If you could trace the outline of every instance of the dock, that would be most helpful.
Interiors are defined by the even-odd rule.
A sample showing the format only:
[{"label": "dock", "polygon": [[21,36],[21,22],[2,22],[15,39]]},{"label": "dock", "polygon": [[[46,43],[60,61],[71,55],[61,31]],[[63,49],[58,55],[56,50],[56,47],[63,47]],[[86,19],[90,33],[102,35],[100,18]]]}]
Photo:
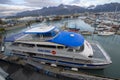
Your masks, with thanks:
[{"label": "dock", "polygon": [[[30,58],[26,59],[22,59],[14,56],[7,56],[3,54],[0,54],[0,65],[4,70],[10,74],[10,78],[12,78],[14,80],[31,80],[35,77],[38,77],[34,79],[49,80],[47,79],[54,80],[113,80],[115,79],[103,77],[90,74],[87,74],[83,72],[79,71],[71,70],[71,68],[67,67],[57,66],[53,66],[50,64],[43,64],[43,62],[39,62],[35,61]],[[3,66],[6,64],[9,65],[11,67],[13,67],[11,68]],[[42,78],[42,79],[39,77],[38,76],[39,74]],[[46,76],[48,78],[43,78]],[[27,74],[24,73],[28,72],[27,73]],[[15,68],[16,66],[16,69],[13,68]],[[20,79],[18,78],[21,77]],[[7,68],[9,69],[6,69]]]},{"label": "dock", "polygon": [[53,76],[59,78],[63,80],[67,79],[70,80],[68,79],[73,80],[114,80],[109,78],[98,77],[93,75],[89,75],[79,71],[75,71],[68,69],[66,69],[62,67],[55,67],[43,64],[40,63],[38,64],[39,63],[31,60],[27,60],[29,61],[25,61],[26,63],[34,67],[40,72],[42,71],[42,73],[44,73],[50,76]]}]

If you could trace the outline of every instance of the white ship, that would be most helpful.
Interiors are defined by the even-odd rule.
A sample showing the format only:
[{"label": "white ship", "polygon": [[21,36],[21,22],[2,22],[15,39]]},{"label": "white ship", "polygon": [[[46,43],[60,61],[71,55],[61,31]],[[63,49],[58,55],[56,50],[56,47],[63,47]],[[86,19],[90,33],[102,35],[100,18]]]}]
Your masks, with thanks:
[{"label": "white ship", "polygon": [[58,31],[60,30],[56,28],[58,27],[52,26],[45,26],[41,27],[38,27],[32,28],[23,32],[9,37],[4,40],[10,44],[6,46],[6,48],[12,55],[17,56],[24,58],[30,58],[37,61],[42,62],[59,65],[71,67],[77,68],[94,69],[103,69],[107,66],[112,63],[111,59],[110,58],[106,52],[97,44],[93,43],[89,43],[89,42],[85,40],[83,36],[77,33],[65,31]]}]

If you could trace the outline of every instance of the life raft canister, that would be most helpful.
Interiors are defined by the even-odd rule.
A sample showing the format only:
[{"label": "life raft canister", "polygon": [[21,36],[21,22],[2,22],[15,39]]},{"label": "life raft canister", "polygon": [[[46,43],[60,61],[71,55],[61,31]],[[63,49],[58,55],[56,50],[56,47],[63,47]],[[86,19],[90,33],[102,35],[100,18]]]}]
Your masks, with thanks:
[{"label": "life raft canister", "polygon": [[55,55],[56,53],[57,52],[53,50],[53,51],[50,52]]}]

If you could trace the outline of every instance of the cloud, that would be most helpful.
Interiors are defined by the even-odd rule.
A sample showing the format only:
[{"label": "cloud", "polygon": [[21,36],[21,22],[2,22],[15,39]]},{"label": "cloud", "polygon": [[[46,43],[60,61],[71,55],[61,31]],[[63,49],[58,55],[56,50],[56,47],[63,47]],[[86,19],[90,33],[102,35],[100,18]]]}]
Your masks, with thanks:
[{"label": "cloud", "polygon": [[0,0],[0,4],[12,4],[12,1],[10,0]]},{"label": "cloud", "polygon": [[25,3],[26,6],[39,7],[43,7],[56,6],[61,5],[59,4],[71,5],[71,3],[76,3],[80,1],[81,0],[23,0],[27,3]]},{"label": "cloud", "polygon": [[27,3],[25,3],[26,6],[39,7],[44,7],[53,6],[57,6],[59,4],[59,0],[58,1],[56,0],[23,0]]},{"label": "cloud", "polygon": [[18,12],[24,11],[26,10],[30,10],[39,9],[43,7],[56,6],[60,5],[61,4],[70,5],[74,5],[87,7],[91,5],[99,5],[107,3],[115,2],[119,2],[120,4],[120,0],[0,0],[0,16],[2,16],[14,14]]},{"label": "cloud", "polygon": [[[70,5],[84,6],[86,7],[87,5],[87,7],[91,5],[98,5],[112,2],[120,2],[120,0],[23,0],[25,1],[21,3],[24,3],[22,5],[25,5],[26,6],[39,8],[53,6],[57,6],[61,4]],[[20,4],[20,5],[21,5],[21,4]]]},{"label": "cloud", "polygon": [[16,14],[16,13],[28,10],[32,10],[33,8],[24,6],[20,6],[18,5],[19,6],[15,5],[0,5],[0,16],[7,16]]},{"label": "cloud", "polygon": [[70,3],[75,4],[79,4],[81,0],[74,0]]},{"label": "cloud", "polygon": [[113,2],[119,2],[120,4],[120,0],[80,0],[80,3],[75,5],[81,6],[79,5],[87,7],[91,5],[100,5]]}]

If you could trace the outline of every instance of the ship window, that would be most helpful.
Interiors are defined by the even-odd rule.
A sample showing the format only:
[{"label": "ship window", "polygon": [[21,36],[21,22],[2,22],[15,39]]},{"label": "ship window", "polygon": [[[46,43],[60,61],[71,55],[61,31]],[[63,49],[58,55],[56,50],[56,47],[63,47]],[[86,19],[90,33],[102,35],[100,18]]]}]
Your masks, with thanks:
[{"label": "ship window", "polygon": [[45,37],[51,37],[52,34],[49,32],[50,33],[46,33],[42,34],[44,38]]},{"label": "ship window", "polygon": [[37,54],[29,52],[28,52],[26,53],[30,56],[35,56]]},{"label": "ship window", "polygon": [[81,46],[77,48],[76,47],[76,52],[80,52],[84,50],[84,45]]},{"label": "ship window", "polygon": [[49,31],[49,33],[37,34],[36,33],[36,37],[42,37],[40,36],[45,37],[51,37],[51,33]]},{"label": "ship window", "polygon": [[41,47],[48,48],[56,48],[56,46],[48,45],[39,45],[38,43],[37,47]]},{"label": "ship window", "polygon": [[74,49],[70,48],[66,51],[73,52],[73,50]]},{"label": "ship window", "polygon": [[65,47],[61,46],[57,46],[57,49],[63,49]]},{"label": "ship window", "polygon": [[87,56],[90,58],[94,57],[90,55],[91,56]]},{"label": "ship window", "polygon": [[12,45],[17,46],[19,46],[20,43],[12,43]]},{"label": "ship window", "polygon": [[22,46],[27,47],[35,47],[35,45],[33,44],[22,44]]}]

